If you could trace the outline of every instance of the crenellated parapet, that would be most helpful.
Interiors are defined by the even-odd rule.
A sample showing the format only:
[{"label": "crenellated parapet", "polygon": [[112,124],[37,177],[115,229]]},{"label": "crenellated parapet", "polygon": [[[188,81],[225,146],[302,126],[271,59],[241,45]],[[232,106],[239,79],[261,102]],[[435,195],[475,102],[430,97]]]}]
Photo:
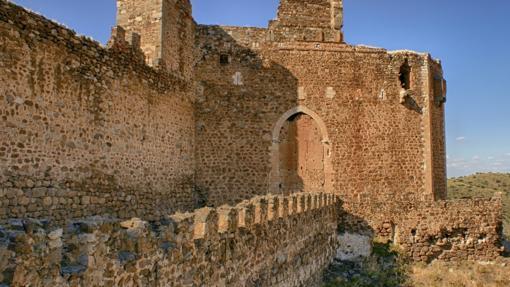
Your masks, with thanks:
[{"label": "crenellated parapet", "polygon": [[[288,196],[259,196],[234,206],[208,207],[185,213],[176,213],[151,222],[135,218],[125,221],[102,217],[93,217],[71,222],[64,228],[53,227],[48,221],[28,220],[10,220],[4,227],[0,227],[0,254],[4,260],[0,261],[0,282],[9,286],[37,286],[50,284],[54,286],[94,286],[106,283],[116,286],[134,285],[189,286],[301,286],[314,283],[328,264],[349,244],[344,234],[351,233],[372,237],[384,238],[401,246],[404,254],[416,261],[447,260],[494,260],[501,251],[499,244],[501,198],[434,202],[411,202],[403,206],[380,206],[376,211],[374,205],[347,205],[345,210],[338,196],[324,193],[299,193]],[[376,220],[364,221],[364,212],[381,213]]]},{"label": "crenellated parapet", "polygon": [[192,213],[177,213],[170,216],[172,222],[187,223],[193,226],[188,229],[193,231],[193,238],[198,239],[209,238],[213,238],[223,233],[236,232],[240,229],[249,229],[259,225],[265,225],[271,222],[282,220],[286,220],[292,217],[305,215],[311,212],[340,207],[341,202],[338,196],[332,194],[318,193],[297,193],[289,196],[276,196],[272,195],[262,196],[258,196],[250,200],[244,201],[235,206],[226,205],[216,208],[207,207],[193,211]]},{"label": "crenellated parapet", "polygon": [[[267,28],[233,27],[197,25],[193,20],[190,0],[117,0],[117,24],[106,47],[67,28],[5,0],[0,0],[0,286],[313,286],[326,266],[342,253],[369,254],[373,238],[399,245],[404,254],[416,261],[449,260],[495,260],[501,252],[501,199],[446,201],[446,159],[444,125],[446,86],[441,64],[428,54],[349,45],[343,42],[343,0],[281,0],[277,17]],[[344,248],[357,249],[363,242],[365,252],[342,252]],[[264,195],[269,191],[277,191],[278,195]],[[312,191],[283,195],[296,191]]]},{"label": "crenellated parapet", "polygon": [[127,35],[126,31],[123,27],[119,26],[114,26],[112,30],[110,39],[107,45],[109,49],[113,49],[119,52],[124,53],[131,53],[134,58],[138,59],[141,63],[145,63],[145,56],[141,48],[141,37],[139,33],[132,32]]},{"label": "crenellated parapet", "polygon": [[192,17],[192,9],[190,0],[147,0],[143,1],[135,0],[117,0],[117,25],[122,26],[129,33],[142,35],[140,47],[144,54],[146,63],[151,66],[158,66],[171,73],[176,74],[189,81],[192,81],[193,69],[192,64],[194,57],[194,51],[195,23]]},{"label": "crenellated parapet", "polygon": [[190,213],[176,213],[156,222],[148,222],[136,218],[126,221],[97,217],[72,222],[65,228],[50,227],[48,222],[32,220],[11,220],[7,226],[0,228],[0,253],[4,259],[0,263],[0,282],[13,286],[39,285],[66,286],[91,286],[106,283],[116,286],[136,285],[143,286],[154,284],[161,286],[246,286],[256,282],[261,286],[299,286],[311,280],[327,266],[334,256],[336,224],[341,202],[338,197],[330,194],[299,193],[291,196],[264,196],[245,201],[235,206],[224,206],[216,208],[203,208]]}]

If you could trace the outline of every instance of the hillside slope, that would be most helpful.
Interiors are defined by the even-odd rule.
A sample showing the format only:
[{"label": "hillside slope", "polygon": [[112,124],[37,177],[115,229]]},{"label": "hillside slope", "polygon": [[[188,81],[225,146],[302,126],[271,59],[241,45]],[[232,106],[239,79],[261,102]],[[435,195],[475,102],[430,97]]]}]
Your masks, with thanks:
[{"label": "hillside slope", "polygon": [[494,173],[478,173],[473,175],[462,177],[448,179],[448,197],[452,199],[470,197],[481,197],[488,198],[493,197],[496,192],[503,192],[503,209],[504,231],[507,237],[510,238],[510,174]]}]

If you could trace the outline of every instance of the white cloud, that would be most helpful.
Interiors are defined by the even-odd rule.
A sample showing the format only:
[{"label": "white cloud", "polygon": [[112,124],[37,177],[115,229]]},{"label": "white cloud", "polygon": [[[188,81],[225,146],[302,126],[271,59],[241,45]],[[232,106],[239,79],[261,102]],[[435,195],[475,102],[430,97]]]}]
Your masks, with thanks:
[{"label": "white cloud", "polygon": [[447,163],[448,171],[448,176],[461,176],[471,174],[478,172],[510,172],[510,155],[506,155],[499,156],[493,156],[495,155],[485,156],[475,155],[470,158],[465,159],[461,157],[457,158],[449,158]]},{"label": "white cloud", "polygon": [[464,142],[466,138],[463,136],[459,137],[458,138],[457,136],[456,141],[462,142],[463,140]]},{"label": "white cloud", "polygon": [[509,156],[510,156],[510,153],[507,153],[504,155]]}]

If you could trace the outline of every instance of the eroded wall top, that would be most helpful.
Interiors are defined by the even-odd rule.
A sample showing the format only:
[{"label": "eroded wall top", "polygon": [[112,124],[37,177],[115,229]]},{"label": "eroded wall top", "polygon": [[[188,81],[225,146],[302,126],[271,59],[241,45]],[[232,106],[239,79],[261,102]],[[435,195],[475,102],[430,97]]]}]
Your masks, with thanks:
[{"label": "eroded wall top", "polygon": [[125,29],[129,35],[135,33],[141,35],[141,48],[145,55],[147,64],[151,66],[162,66],[168,71],[190,81],[192,77],[192,71],[194,36],[195,24],[191,15],[192,11],[190,0],[117,0],[117,24]]},{"label": "eroded wall top", "polygon": [[281,41],[300,41],[343,42],[342,28],[343,24],[343,0],[280,0],[280,4],[278,10],[277,19],[270,23],[271,36],[272,40]]},{"label": "eroded wall top", "polygon": [[190,84],[177,75],[145,65],[137,37],[126,37],[124,29],[116,27],[107,48],[85,37],[79,37],[72,31],[4,0],[0,0],[0,221],[9,218],[47,218],[57,222],[92,215],[110,214],[122,218],[137,216],[147,219],[160,217],[160,212],[193,208],[190,180],[194,172],[194,113]]}]

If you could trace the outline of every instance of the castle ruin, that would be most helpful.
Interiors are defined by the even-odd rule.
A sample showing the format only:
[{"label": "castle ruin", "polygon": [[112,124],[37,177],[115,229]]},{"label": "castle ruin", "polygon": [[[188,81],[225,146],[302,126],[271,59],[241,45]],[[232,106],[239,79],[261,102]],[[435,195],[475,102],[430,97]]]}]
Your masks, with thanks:
[{"label": "castle ruin", "polygon": [[73,286],[309,286],[340,251],[342,234],[349,233],[390,241],[401,246],[405,253],[416,261],[449,260],[490,260],[500,256],[501,198],[447,201],[444,115],[446,88],[441,63],[428,54],[349,45],[343,40],[343,0],[280,0],[277,17],[264,28],[235,27],[200,25],[193,20],[190,0],[117,0],[117,23],[107,47],[9,2],[0,0],[0,223],[0,285]]}]

